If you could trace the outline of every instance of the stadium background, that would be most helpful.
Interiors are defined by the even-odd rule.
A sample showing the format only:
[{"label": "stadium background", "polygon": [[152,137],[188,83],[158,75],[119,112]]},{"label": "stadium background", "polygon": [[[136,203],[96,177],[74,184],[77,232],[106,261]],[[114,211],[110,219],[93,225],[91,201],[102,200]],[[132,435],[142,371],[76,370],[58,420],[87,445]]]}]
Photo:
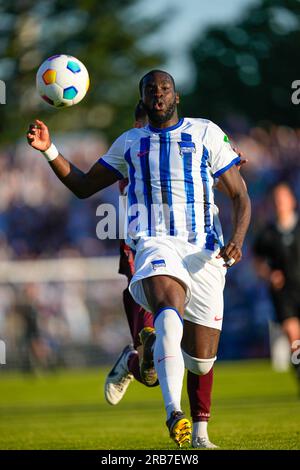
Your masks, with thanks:
[{"label": "stadium background", "polygon": [[[125,0],[21,1],[0,1],[0,79],[6,82],[6,105],[0,105],[0,338],[6,345],[6,365],[0,365],[1,376],[12,369],[30,372],[110,364],[130,338],[121,301],[125,280],[117,274],[118,241],[100,241],[96,237],[96,208],[103,202],[118,202],[117,186],[83,201],[77,199],[53,176],[46,163],[24,143],[27,125],[36,117],[44,119],[52,131],[53,139],[64,155],[85,171],[103,153],[113,139],[132,125],[134,107],[138,99],[137,84],[142,74],[150,68],[165,68],[173,74],[181,94],[181,115],[206,117],[218,123],[238,146],[249,161],[242,171],[248,186],[253,208],[252,222],[245,245],[243,262],[228,273],[225,295],[225,319],[218,359],[225,360],[268,358],[270,354],[268,323],[274,316],[266,288],[255,274],[251,246],[254,236],[272,213],[269,191],[275,181],[288,179],[300,199],[300,150],[299,107],[291,102],[291,83],[300,77],[299,53],[300,35],[300,2],[296,0],[231,0],[227,2],[190,1],[184,7],[178,2],[151,2],[152,11],[146,1]],[[46,106],[35,92],[35,74],[40,62],[56,52],[71,53],[85,64],[90,73],[91,87],[86,99],[75,108],[58,111]],[[230,226],[230,205],[220,197],[219,204],[225,236]],[[58,283],[53,263],[57,262]]]}]

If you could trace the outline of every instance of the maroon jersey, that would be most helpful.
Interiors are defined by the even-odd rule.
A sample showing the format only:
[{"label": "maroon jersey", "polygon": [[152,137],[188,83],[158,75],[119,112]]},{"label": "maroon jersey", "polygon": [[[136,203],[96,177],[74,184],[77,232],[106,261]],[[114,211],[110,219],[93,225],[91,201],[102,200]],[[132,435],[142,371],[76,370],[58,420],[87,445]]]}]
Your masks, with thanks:
[{"label": "maroon jersey", "polygon": [[[130,248],[125,242],[124,240],[120,240],[120,254],[119,269],[119,273],[127,276],[128,280],[130,281],[134,273],[134,256],[133,252]],[[119,181],[119,187],[121,195],[124,195],[125,189],[129,183],[128,178],[125,178]]]}]

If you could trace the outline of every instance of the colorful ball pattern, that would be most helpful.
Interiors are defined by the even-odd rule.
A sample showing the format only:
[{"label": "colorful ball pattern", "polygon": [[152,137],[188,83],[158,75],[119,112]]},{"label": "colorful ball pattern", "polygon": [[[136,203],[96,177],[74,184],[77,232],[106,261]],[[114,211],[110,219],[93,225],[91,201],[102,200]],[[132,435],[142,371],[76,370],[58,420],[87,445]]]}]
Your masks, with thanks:
[{"label": "colorful ball pattern", "polygon": [[36,80],[37,89],[41,97],[49,104],[57,108],[71,106],[80,102],[84,97],[89,87],[89,74],[84,64],[74,57],[69,55],[58,54],[51,57],[44,61],[37,71]]}]

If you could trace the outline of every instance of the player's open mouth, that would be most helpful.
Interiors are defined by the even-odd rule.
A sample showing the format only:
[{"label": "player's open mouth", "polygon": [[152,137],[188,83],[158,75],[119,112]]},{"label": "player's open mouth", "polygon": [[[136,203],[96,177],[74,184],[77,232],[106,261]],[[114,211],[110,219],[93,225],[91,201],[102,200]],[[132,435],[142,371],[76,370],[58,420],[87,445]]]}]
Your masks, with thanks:
[{"label": "player's open mouth", "polygon": [[160,111],[163,109],[164,105],[162,102],[154,102],[153,107],[155,110]]}]

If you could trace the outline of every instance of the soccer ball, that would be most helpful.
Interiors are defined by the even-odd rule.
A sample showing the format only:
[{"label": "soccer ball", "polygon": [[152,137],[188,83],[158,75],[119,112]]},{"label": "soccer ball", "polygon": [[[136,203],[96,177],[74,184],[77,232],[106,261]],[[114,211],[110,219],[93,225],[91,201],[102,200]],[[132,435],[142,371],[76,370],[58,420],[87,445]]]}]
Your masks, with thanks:
[{"label": "soccer ball", "polygon": [[57,108],[71,106],[80,102],[84,97],[89,87],[89,74],[84,64],[74,57],[69,55],[58,54],[51,57],[44,61],[37,71],[36,80],[37,89],[41,97],[49,104]]}]

